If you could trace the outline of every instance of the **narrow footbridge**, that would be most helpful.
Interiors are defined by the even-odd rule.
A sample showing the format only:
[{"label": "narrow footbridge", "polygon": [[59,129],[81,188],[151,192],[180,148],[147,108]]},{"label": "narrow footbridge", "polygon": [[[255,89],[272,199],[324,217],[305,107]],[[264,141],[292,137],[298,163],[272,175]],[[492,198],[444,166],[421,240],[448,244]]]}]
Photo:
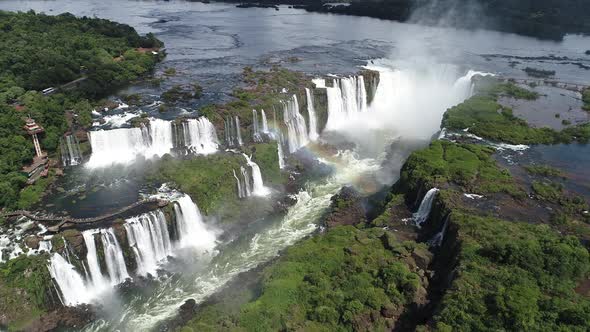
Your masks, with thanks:
[{"label": "narrow footbridge", "polygon": [[0,218],[25,217],[33,221],[56,224],[48,227],[48,230],[53,233],[59,232],[60,230],[68,228],[89,226],[95,224],[111,221],[121,217],[121,218],[130,216],[134,212],[138,213],[155,210],[164,207],[169,204],[169,201],[156,198],[151,198],[136,202],[130,205],[113,212],[103,215],[91,218],[72,218],[68,216],[59,216],[37,212],[33,212],[24,210],[18,210],[0,214]]}]

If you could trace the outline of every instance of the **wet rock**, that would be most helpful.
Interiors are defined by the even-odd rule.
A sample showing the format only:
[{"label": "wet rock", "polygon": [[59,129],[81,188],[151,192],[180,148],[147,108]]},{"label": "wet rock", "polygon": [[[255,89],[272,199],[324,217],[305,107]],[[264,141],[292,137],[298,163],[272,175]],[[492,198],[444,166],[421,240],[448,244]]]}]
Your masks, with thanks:
[{"label": "wet rock", "polygon": [[40,240],[37,236],[31,235],[26,238],[25,241],[26,246],[32,249],[36,249],[35,250],[39,248],[39,244]]},{"label": "wet rock", "polygon": [[196,311],[197,305],[195,300],[193,299],[189,299],[185,301],[185,303],[180,306],[179,313],[180,318],[184,321],[186,321],[190,320]]},{"label": "wet rock", "polygon": [[330,208],[330,212],[326,218],[325,223],[327,227],[334,227],[340,225],[353,225],[361,223],[365,221],[365,210],[361,203],[359,195],[352,187],[343,187],[340,193],[332,197],[332,202]]},{"label": "wet rock", "polygon": [[427,249],[421,248],[416,248],[412,253],[412,257],[416,263],[417,266],[422,270],[426,270],[432,261],[433,259],[433,254],[429,251]]}]

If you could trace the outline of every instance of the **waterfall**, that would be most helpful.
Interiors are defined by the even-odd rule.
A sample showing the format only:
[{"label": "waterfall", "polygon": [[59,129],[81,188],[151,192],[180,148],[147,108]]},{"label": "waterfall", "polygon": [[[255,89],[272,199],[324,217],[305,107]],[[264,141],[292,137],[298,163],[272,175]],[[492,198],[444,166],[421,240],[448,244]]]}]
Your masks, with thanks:
[{"label": "waterfall", "polygon": [[277,146],[278,159],[279,163],[279,168],[282,169],[285,167],[284,153],[283,150],[283,137],[282,133],[279,133],[278,137]]},{"label": "waterfall", "polygon": [[189,119],[181,123],[181,133],[173,122],[154,118],[150,118],[148,125],[137,128],[121,128],[109,130],[101,130],[89,132],[92,154],[88,163],[90,168],[103,167],[118,163],[126,164],[134,161],[139,155],[146,158],[159,157],[172,152],[175,146],[181,148],[186,148],[189,152],[199,154],[208,154],[216,152],[219,144],[215,128],[211,122],[204,116],[197,119]]},{"label": "waterfall", "polygon": [[317,129],[317,119],[314,105],[314,101],[313,97],[309,88],[305,88],[307,101],[307,108],[309,120],[309,139],[312,141],[316,141],[319,137]]},{"label": "waterfall", "polygon": [[418,210],[413,215],[413,220],[416,226],[420,227],[428,218],[430,213],[435,196],[439,189],[433,188],[427,192],[422,201],[420,205]]},{"label": "waterfall", "polygon": [[242,180],[237,176],[235,170],[233,170],[233,175],[236,181],[237,187],[238,196],[240,199],[244,198],[248,196],[245,190],[245,186],[242,184]]},{"label": "waterfall", "polygon": [[207,251],[214,249],[216,242],[215,234],[210,230],[205,225],[201,214],[197,206],[188,195],[184,195],[178,199],[174,207],[179,235],[179,243],[181,247],[189,247],[196,248],[200,250]]},{"label": "waterfall", "polygon": [[252,171],[252,195],[259,196],[265,196],[270,193],[269,189],[264,186],[262,177],[260,169],[258,165],[250,159],[252,158],[247,155],[242,154],[246,159],[247,163],[250,167]]},{"label": "waterfall", "polygon": [[441,246],[444,239],[448,225],[448,220],[450,215],[447,215],[443,224],[443,225],[442,229],[429,240],[428,243],[431,247],[437,247]]},{"label": "waterfall", "polygon": [[225,125],[225,139],[227,146],[231,146],[236,147],[240,146],[243,144],[241,135],[241,131],[239,119],[236,115],[235,117],[230,117],[226,118],[224,125]]},{"label": "waterfall", "polygon": [[127,219],[124,225],[129,242],[130,247],[133,249],[137,264],[137,274],[144,276],[150,274],[155,275],[157,271],[159,264],[166,261],[167,257],[172,255],[172,248],[171,244],[165,216],[161,210],[147,213]]},{"label": "waterfall", "polygon": [[173,149],[173,134],[171,122],[160,119],[152,118],[149,123],[149,131],[150,139],[148,143],[148,146],[144,153],[145,157],[149,158],[153,156],[158,156],[160,157],[169,152]]},{"label": "waterfall", "polygon": [[296,95],[292,95],[292,98],[284,104],[284,108],[283,112],[284,120],[288,130],[288,140],[289,152],[293,153],[307,144],[309,140],[305,120],[303,116],[299,112],[299,106]]},{"label": "waterfall", "polygon": [[104,252],[104,254],[111,285],[114,286],[123,282],[129,277],[124,259],[122,250],[112,228],[101,230],[101,234]]},{"label": "waterfall", "polygon": [[251,196],[252,192],[250,177],[249,173],[245,167],[241,166],[240,168],[242,176],[243,181],[242,183],[243,193],[243,197],[247,197]]},{"label": "waterfall", "polygon": [[77,139],[74,135],[66,135],[60,139],[60,146],[62,161],[63,166],[74,166],[80,164],[82,161],[82,155],[79,147],[79,143]]},{"label": "waterfall", "polygon": [[242,146],[243,144],[241,133],[240,121],[238,116],[235,116],[235,123],[237,142],[239,146]]},{"label": "waterfall", "polygon": [[264,109],[261,109],[262,123],[262,132],[265,133],[269,133],[268,125],[267,120],[267,118]]},{"label": "waterfall", "polygon": [[[332,130],[338,128],[342,125],[347,123],[352,117],[359,113],[365,112],[368,108],[367,103],[367,95],[363,75],[355,76],[333,79],[333,87],[327,87],[328,109],[328,121],[325,127]],[[316,80],[315,82],[320,82]]]},{"label": "waterfall", "polygon": [[252,110],[253,115],[252,119],[253,129],[252,133],[253,135],[253,141],[256,142],[262,142],[262,138],[258,122],[257,110]]},{"label": "waterfall", "polygon": [[149,137],[146,128],[120,128],[118,129],[93,131],[89,132],[90,143],[92,148],[92,154],[87,164],[90,168],[108,166],[115,163],[128,163],[134,160],[140,154],[147,149],[149,142],[145,139]]},{"label": "waterfall", "polygon": [[100,267],[96,247],[95,239],[94,235],[98,233],[98,230],[87,230],[82,233],[87,250],[87,254],[86,259],[88,266],[89,274],[88,278],[94,289],[99,290],[105,290],[108,286],[108,282],[102,273]]},{"label": "waterfall", "polygon": [[183,122],[183,126],[184,146],[190,151],[197,154],[208,154],[215,153],[218,149],[219,143],[214,125],[205,117],[201,117],[197,119],[189,119]]},{"label": "waterfall", "polygon": [[459,92],[467,98],[473,96],[475,88],[475,84],[473,83],[472,78],[477,75],[484,76],[494,76],[493,74],[489,73],[475,71],[469,70],[465,75],[456,80],[453,88]]},{"label": "waterfall", "polygon": [[67,306],[75,306],[84,303],[89,303],[91,299],[91,292],[89,291],[82,275],[76,271],[75,267],[67,261],[58,253],[55,253],[51,256],[48,268],[51,276],[56,283],[61,292],[60,298],[63,304]]}]

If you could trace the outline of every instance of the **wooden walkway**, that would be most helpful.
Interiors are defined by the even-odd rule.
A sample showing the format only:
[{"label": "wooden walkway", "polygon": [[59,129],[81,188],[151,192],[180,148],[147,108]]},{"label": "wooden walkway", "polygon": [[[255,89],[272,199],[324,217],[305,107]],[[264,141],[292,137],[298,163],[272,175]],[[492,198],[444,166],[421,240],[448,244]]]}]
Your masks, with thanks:
[{"label": "wooden walkway", "polygon": [[0,214],[0,217],[4,218],[19,217],[23,216],[34,221],[52,223],[56,223],[58,224],[47,228],[51,232],[58,232],[67,225],[89,225],[116,219],[118,217],[134,209],[144,206],[149,209],[153,210],[164,207],[169,204],[169,201],[156,198],[151,199],[141,200],[114,212],[91,218],[73,218],[66,216],[55,216],[50,214],[36,213],[24,210],[11,211],[11,212]]}]

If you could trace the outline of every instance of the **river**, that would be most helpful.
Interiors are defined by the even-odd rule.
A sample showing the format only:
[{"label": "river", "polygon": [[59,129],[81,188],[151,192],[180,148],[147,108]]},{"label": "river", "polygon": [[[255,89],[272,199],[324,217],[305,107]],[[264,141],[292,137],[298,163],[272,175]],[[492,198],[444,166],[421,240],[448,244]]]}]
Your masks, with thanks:
[{"label": "river", "polygon": [[[556,71],[556,79],[572,83],[590,82],[590,71],[581,69],[573,61],[590,65],[590,57],[584,55],[583,45],[590,45],[590,38],[568,35],[562,42],[542,41],[526,37],[489,31],[467,31],[398,23],[376,19],[311,13],[282,6],[280,10],[255,8],[239,9],[232,5],[177,1],[171,2],[107,0],[8,1],[2,0],[0,9],[44,12],[50,14],[70,12],[76,15],[95,16],[129,24],[142,33],[152,32],[165,43],[168,56],[157,68],[157,74],[171,66],[179,73],[157,88],[139,84],[122,91],[156,96],[174,84],[197,81],[204,87],[204,98],[164,116],[167,118],[194,111],[204,104],[229,100],[230,90],[238,84],[243,67],[267,68],[274,63],[316,75],[353,73],[366,64],[382,72],[383,83],[379,87],[369,114],[347,122],[332,131],[356,145],[356,149],[343,151],[334,157],[311,153],[319,160],[335,169],[329,177],[310,182],[296,196],[296,202],[284,216],[256,221],[251,227],[196,259],[182,259],[156,284],[138,291],[103,298],[102,318],[89,326],[87,330],[115,330],[132,331],[147,330],[173,315],[186,299],[193,298],[198,302],[217,291],[240,272],[247,271],[277,256],[280,251],[315,231],[319,219],[329,206],[331,197],[344,185],[354,185],[365,194],[373,193],[379,187],[365,184],[368,177],[383,185],[391,184],[395,180],[407,151],[425,144],[437,131],[442,115],[447,108],[469,97],[468,69],[518,78],[527,78],[523,68],[529,66]],[[109,195],[91,198],[85,209],[92,209],[92,202],[108,205]],[[125,196],[136,198],[138,187],[125,185]],[[395,153],[385,153],[393,142],[397,142]],[[153,116],[163,116],[148,107],[142,107]],[[299,61],[286,61],[295,56]],[[119,178],[128,179],[126,172]]]}]

